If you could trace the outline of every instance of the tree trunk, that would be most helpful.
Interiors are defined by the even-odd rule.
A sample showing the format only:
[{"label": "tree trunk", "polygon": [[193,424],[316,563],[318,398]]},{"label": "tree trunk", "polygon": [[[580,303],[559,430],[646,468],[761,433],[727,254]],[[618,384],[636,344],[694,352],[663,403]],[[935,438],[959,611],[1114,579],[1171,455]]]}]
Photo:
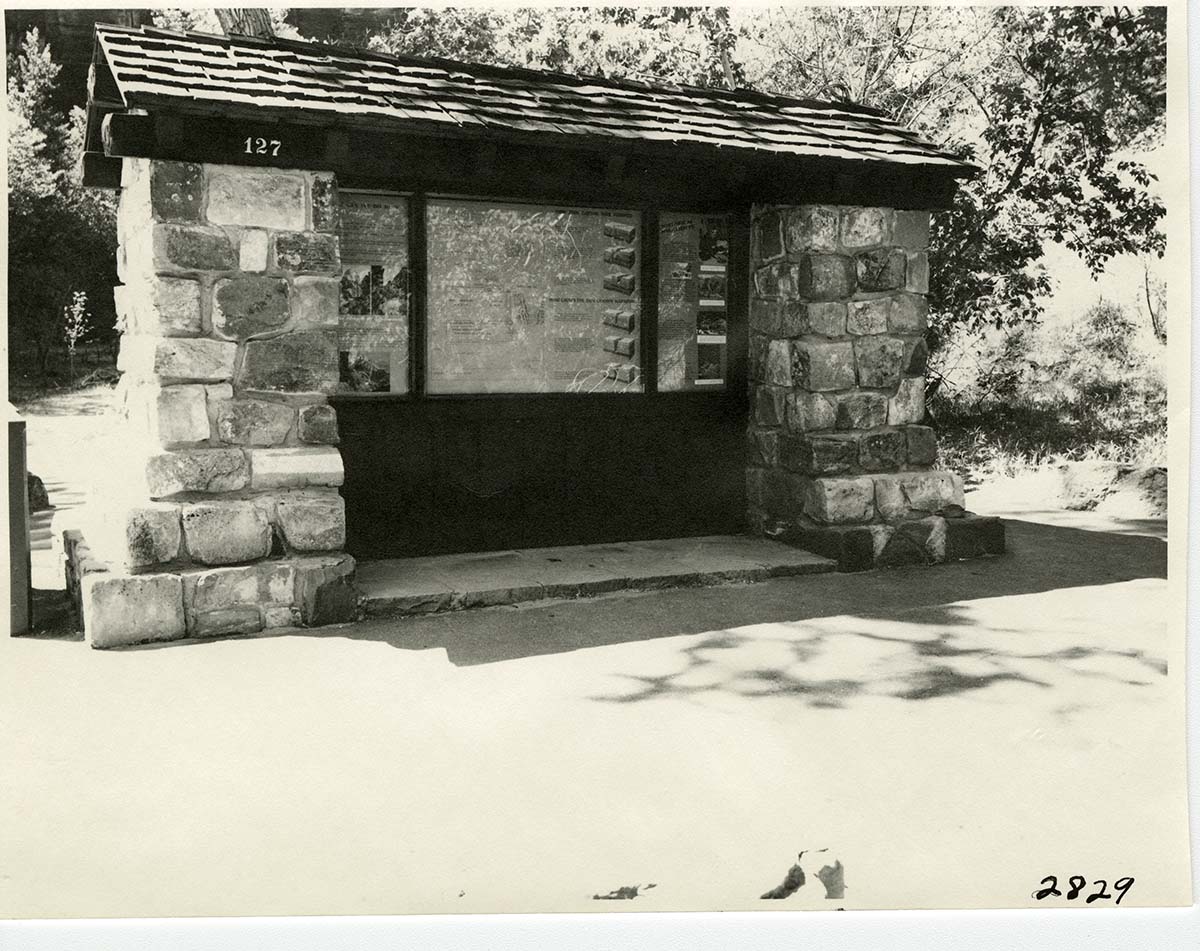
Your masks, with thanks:
[{"label": "tree trunk", "polygon": [[268,10],[260,8],[217,8],[215,12],[221,27],[227,36],[239,35],[259,37],[269,39],[275,37]]}]

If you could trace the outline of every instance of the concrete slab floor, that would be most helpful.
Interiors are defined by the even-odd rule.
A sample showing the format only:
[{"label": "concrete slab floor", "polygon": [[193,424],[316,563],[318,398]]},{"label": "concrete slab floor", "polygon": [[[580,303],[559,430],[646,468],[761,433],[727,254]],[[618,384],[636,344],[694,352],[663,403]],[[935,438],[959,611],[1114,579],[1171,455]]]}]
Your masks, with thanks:
[{"label": "concrete slab floor", "polygon": [[777,577],[835,571],[834,561],[770,540],[745,536],[706,536],[699,537],[447,555],[361,562],[355,578],[368,616],[402,616],[471,607],[506,605],[552,598],[586,597],[621,589],[665,588],[734,582],[749,583]]},{"label": "concrete slab floor", "polygon": [[[645,592],[362,623],[283,636],[98,653],[64,641],[0,638],[0,913],[12,917],[546,911],[1021,906],[1046,874],[1137,878],[1121,906],[1189,901],[1180,665],[1167,668],[1165,545],[1141,525],[1080,528],[1012,521],[1006,557],[951,565]],[[805,848],[809,882],[788,900],[762,901]],[[837,859],[845,865],[846,897],[827,901],[814,872]],[[591,896],[643,885],[633,901],[597,901]]]}]

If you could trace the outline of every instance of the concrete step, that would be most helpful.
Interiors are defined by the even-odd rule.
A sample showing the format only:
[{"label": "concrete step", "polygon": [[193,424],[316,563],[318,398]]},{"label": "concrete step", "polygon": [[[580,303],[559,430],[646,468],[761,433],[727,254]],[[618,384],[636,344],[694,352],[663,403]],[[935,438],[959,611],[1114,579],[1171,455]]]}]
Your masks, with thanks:
[{"label": "concrete step", "polygon": [[708,536],[700,537],[447,555],[359,562],[355,579],[364,613],[373,617],[414,615],[479,607],[515,604],[545,599],[590,597],[614,591],[757,582],[774,577],[835,572],[835,561],[767,539],[744,536]]}]

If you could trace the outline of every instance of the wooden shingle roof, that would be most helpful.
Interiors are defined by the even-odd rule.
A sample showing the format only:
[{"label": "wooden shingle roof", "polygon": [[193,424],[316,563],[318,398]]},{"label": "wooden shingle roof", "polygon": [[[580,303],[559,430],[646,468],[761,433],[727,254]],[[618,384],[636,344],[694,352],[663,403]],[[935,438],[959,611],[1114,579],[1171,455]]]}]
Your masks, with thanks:
[{"label": "wooden shingle roof", "polygon": [[736,154],[740,150],[838,161],[883,163],[958,177],[973,173],[974,167],[912,133],[877,111],[856,105],[801,100],[761,93],[646,84],[441,60],[397,57],[306,42],[98,25],[95,70],[103,70],[109,110],[122,108],[299,119],[346,126],[360,124],[476,138],[549,135],[595,141],[663,143]]}]

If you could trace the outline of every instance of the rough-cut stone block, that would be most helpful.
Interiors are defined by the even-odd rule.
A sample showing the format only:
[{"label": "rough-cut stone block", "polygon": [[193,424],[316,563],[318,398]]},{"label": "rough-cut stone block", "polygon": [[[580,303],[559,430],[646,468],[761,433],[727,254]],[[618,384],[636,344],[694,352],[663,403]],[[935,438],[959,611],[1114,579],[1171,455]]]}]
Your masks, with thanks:
[{"label": "rough-cut stone block", "polygon": [[891,526],[877,524],[849,526],[824,526],[806,523],[787,532],[783,540],[790,544],[837,561],[837,567],[839,572],[852,572],[865,570],[875,567],[876,560],[883,550],[893,530]]},{"label": "rough-cut stone block", "polygon": [[189,570],[182,573],[185,614],[201,613],[241,605],[256,605],[261,599],[261,575],[258,565],[232,567],[218,567],[200,570]]},{"label": "rough-cut stone block", "polygon": [[237,345],[219,341],[197,338],[172,338],[158,341],[154,347],[154,373],[163,380],[223,381],[232,377]]},{"label": "rough-cut stone block", "polygon": [[155,161],[152,166],[150,193],[154,217],[161,221],[199,221],[203,187],[201,166],[191,163]]},{"label": "rough-cut stone block", "polygon": [[935,470],[883,474],[874,476],[875,504],[879,513],[886,521],[897,521],[938,513],[952,505],[962,507],[964,499],[961,480],[952,472]]},{"label": "rough-cut stone block", "polygon": [[907,565],[936,564],[946,560],[946,543],[947,537],[945,520],[936,516],[902,523],[896,526],[883,550],[876,559],[879,567],[895,567]]},{"label": "rough-cut stone block", "polygon": [[304,179],[299,173],[274,169],[260,169],[235,166],[209,167],[207,218],[212,223],[294,231],[302,231],[306,226]]},{"label": "rough-cut stone block", "polygon": [[1005,532],[1003,523],[999,518],[970,515],[945,519],[946,539],[946,560],[951,561],[988,555],[997,555],[1005,553]]},{"label": "rough-cut stone block", "polygon": [[340,205],[338,199],[338,188],[335,176],[331,174],[313,174],[311,181],[311,215],[312,229],[321,232],[334,232],[338,231]]},{"label": "rough-cut stone block", "polygon": [[858,254],[855,258],[855,264],[858,288],[865,291],[884,291],[902,288],[905,282],[906,266],[905,251],[894,248],[883,248]]},{"label": "rough-cut stone block", "polygon": [[819,302],[815,303],[789,302],[783,307],[782,336],[793,337],[811,334],[830,336],[841,336],[846,332],[847,318],[847,305],[839,302]]},{"label": "rough-cut stone block", "polygon": [[762,506],[771,517],[787,519],[799,514],[807,486],[807,477],[776,467],[762,470]]},{"label": "rough-cut stone block", "polygon": [[848,305],[848,313],[846,327],[848,333],[855,335],[867,335],[885,333],[889,327],[889,317],[892,306],[891,298],[878,298],[878,299],[851,301]]},{"label": "rough-cut stone block", "polygon": [[789,388],[793,383],[792,370],[792,344],[787,340],[771,340],[767,346],[764,379],[767,384]]},{"label": "rough-cut stone block", "polygon": [[860,386],[886,388],[895,386],[900,381],[905,348],[904,341],[896,337],[882,336],[858,337],[853,344],[858,374],[858,382]]},{"label": "rough-cut stone block", "polygon": [[195,280],[161,277],[114,288],[114,301],[122,332],[155,336],[186,336],[199,334],[202,330],[200,284]]},{"label": "rough-cut stone block", "polygon": [[928,359],[928,346],[923,337],[914,340],[909,343],[905,363],[904,376],[924,378]]},{"label": "rough-cut stone block", "polygon": [[212,315],[214,331],[228,338],[245,339],[277,331],[285,325],[290,317],[288,282],[278,278],[248,276],[218,281],[214,286]]},{"label": "rough-cut stone block", "polygon": [[[292,310],[295,328],[309,330],[320,330],[335,329],[338,325],[338,317],[340,285],[336,278],[298,277],[293,281]],[[626,329],[632,329],[632,319]]]},{"label": "rough-cut stone block", "polygon": [[124,510],[125,538],[123,563],[130,569],[141,569],[174,561],[179,557],[181,536],[180,511],[178,506],[164,503],[147,503]]},{"label": "rough-cut stone block", "polygon": [[773,466],[779,464],[780,434],[778,430],[755,427],[747,431],[748,453],[752,465]]},{"label": "rough-cut stone block", "polygon": [[928,248],[929,244],[930,220],[930,213],[926,211],[896,211],[893,235],[894,243],[910,250],[920,250]]},{"label": "rough-cut stone block", "polygon": [[909,293],[903,293],[895,296],[892,307],[888,316],[887,329],[895,333],[923,333],[927,326],[928,304],[925,296]]},{"label": "rough-cut stone block", "polygon": [[146,464],[146,478],[151,498],[161,498],[185,492],[220,492],[239,491],[249,484],[249,471],[242,450],[224,449],[200,449],[162,453],[150,457]]},{"label": "rough-cut stone block", "polygon": [[759,215],[755,222],[755,238],[756,260],[760,262],[768,262],[783,256],[784,250],[782,231],[782,219],[778,211],[771,209]]},{"label": "rough-cut stone block", "polygon": [[792,380],[794,385],[812,391],[830,391],[850,388],[855,385],[855,349],[849,341],[817,341],[807,339],[794,341],[791,346],[792,362]]},{"label": "rough-cut stone block", "polygon": [[237,257],[228,235],[220,228],[191,225],[155,224],[153,233],[155,267],[161,270],[228,270],[236,267]]},{"label": "rough-cut stone block", "polygon": [[335,445],[340,442],[336,413],[333,407],[326,404],[314,404],[299,408],[298,417],[298,436],[304,443]]},{"label": "rough-cut stone block", "polygon": [[341,486],[344,476],[341,456],[337,449],[330,447],[312,448],[257,449],[251,451],[252,487],[256,489],[315,486]]},{"label": "rough-cut stone block", "polygon": [[798,283],[797,266],[784,263],[777,263],[758,268],[754,273],[755,289],[757,297],[768,300],[794,300],[797,294]]},{"label": "rough-cut stone block", "polygon": [[900,380],[896,395],[888,399],[887,422],[889,426],[922,423],[925,413],[925,383],[922,377],[906,377]]},{"label": "rough-cut stone block", "polygon": [[907,262],[905,287],[907,291],[923,294],[929,293],[929,271],[928,256],[925,251],[918,252],[908,252],[906,256]]},{"label": "rough-cut stone block", "polygon": [[282,606],[263,606],[261,610],[265,630],[294,627],[300,624],[300,614],[298,609],[292,605]]},{"label": "rough-cut stone block", "polygon": [[206,405],[205,387],[201,385],[191,384],[148,389],[155,391],[154,424],[153,429],[160,444],[166,446],[175,444],[200,442],[208,439],[210,434],[209,420]]},{"label": "rough-cut stone block", "polygon": [[241,388],[285,392],[335,391],[338,380],[337,345],[334,335],[328,332],[306,331],[290,333],[279,338],[251,341],[245,344],[245,356],[238,383]]},{"label": "rough-cut stone block", "polygon": [[850,258],[838,255],[824,254],[806,254],[798,267],[799,296],[814,301],[830,301],[850,297],[855,291],[855,264]]},{"label": "rough-cut stone block", "polygon": [[750,379],[756,381],[765,379],[769,338],[760,333],[751,332],[749,336],[748,357],[748,367]]},{"label": "rough-cut stone block", "polygon": [[886,430],[880,432],[870,433],[863,436],[860,443],[859,463],[863,469],[874,472],[891,471],[897,470],[905,463],[907,455],[907,441],[903,430]]},{"label": "rough-cut stone block", "polygon": [[836,406],[836,428],[840,430],[863,430],[876,428],[886,424],[887,410],[887,398],[881,394],[870,392],[856,392],[837,397]]},{"label": "rough-cut stone block", "polygon": [[280,498],[276,504],[277,517],[287,545],[296,551],[339,551],[345,544],[345,514],[343,498],[336,494],[319,496],[293,496]]},{"label": "rough-cut stone block", "polygon": [[907,426],[905,430],[907,442],[907,452],[908,462],[913,465],[931,465],[936,461],[937,451],[936,436],[932,428],[925,426]]},{"label": "rough-cut stone block", "polygon": [[339,265],[338,241],[336,236],[328,234],[307,232],[279,233],[274,236],[274,246],[273,265],[277,270],[300,271],[335,271]]},{"label": "rough-cut stone block", "polygon": [[236,445],[257,446],[277,446],[283,443],[291,429],[295,413],[292,407],[283,404],[257,400],[231,400],[218,406],[216,412],[216,436],[223,442]]},{"label": "rough-cut stone block", "polygon": [[264,513],[250,501],[214,501],[185,505],[182,510],[182,523],[186,547],[191,558],[203,564],[216,565],[234,564],[265,557],[270,553],[271,537],[270,525]]},{"label": "rough-cut stone block", "polygon": [[186,637],[181,578],[172,574],[121,575],[112,573],[91,573],[82,578],[81,585],[82,619],[86,637],[92,647],[101,649]]},{"label": "rough-cut stone block", "polygon": [[891,239],[892,223],[892,213],[889,209],[868,207],[862,208],[850,207],[842,209],[841,232],[841,242],[844,247],[853,249],[870,247],[889,243]]},{"label": "rough-cut stone block", "polygon": [[311,626],[348,622],[355,618],[357,611],[357,596],[353,586],[354,560],[348,555],[297,560],[295,564],[295,597],[301,616],[301,623]]},{"label": "rough-cut stone block", "polygon": [[816,430],[831,429],[835,427],[837,410],[834,401],[830,398],[818,393],[797,391],[789,394],[787,398],[786,421],[788,430],[795,432],[806,432]]},{"label": "rough-cut stone block", "polygon": [[859,457],[858,437],[847,434],[829,434],[825,435],[788,435],[781,443],[782,462],[786,468],[809,475],[833,475],[849,472],[857,466]]},{"label": "rough-cut stone block", "polygon": [[[783,304],[777,300],[758,297],[757,293],[751,296],[749,311],[749,324],[752,330],[758,333],[770,336],[787,336],[781,332]],[[611,323],[606,315],[605,323]]]},{"label": "rough-cut stone block", "polygon": [[828,477],[812,479],[806,483],[803,505],[804,513],[816,521],[827,524],[839,524],[870,521],[873,515],[875,487],[871,477]]},{"label": "rough-cut stone block", "polygon": [[822,206],[801,206],[789,209],[786,213],[786,241],[789,254],[798,255],[808,251],[830,252],[837,250],[839,217],[837,208]]},{"label": "rough-cut stone block", "polygon": [[786,417],[786,401],[789,391],[787,387],[780,386],[760,385],[755,388],[755,421],[760,426],[775,427],[784,425]]},{"label": "rough-cut stone block", "polygon": [[241,234],[239,249],[239,269],[244,272],[264,272],[267,267],[269,232],[259,229],[246,229]]}]

